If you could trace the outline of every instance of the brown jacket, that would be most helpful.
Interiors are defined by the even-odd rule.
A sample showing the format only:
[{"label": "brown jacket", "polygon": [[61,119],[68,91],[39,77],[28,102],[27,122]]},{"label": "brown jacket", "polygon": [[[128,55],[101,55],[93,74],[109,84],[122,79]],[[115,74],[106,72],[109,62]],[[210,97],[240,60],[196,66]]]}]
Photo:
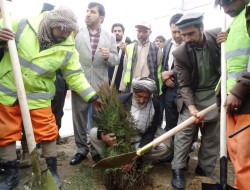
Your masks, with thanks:
[{"label": "brown jacket", "polygon": [[[174,60],[175,66],[177,73],[177,78],[179,85],[177,103],[177,108],[179,113],[182,109],[184,102],[186,106],[192,105],[196,104],[194,102],[194,90],[196,89],[198,80],[197,66],[197,62],[194,50],[186,45],[186,43],[183,43],[173,51]],[[210,51],[211,62],[215,67],[217,72],[220,74],[220,65],[221,67],[220,60],[220,48],[216,41],[216,38],[218,34],[221,30],[220,28],[218,28],[214,29],[208,30],[204,32],[204,36],[208,45],[209,53]]]}]

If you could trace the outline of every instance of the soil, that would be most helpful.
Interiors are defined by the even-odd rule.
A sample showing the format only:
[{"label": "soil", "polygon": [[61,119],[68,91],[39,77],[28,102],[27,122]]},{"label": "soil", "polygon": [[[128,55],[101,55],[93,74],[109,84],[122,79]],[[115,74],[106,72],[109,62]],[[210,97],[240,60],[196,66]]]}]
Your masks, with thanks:
[{"label": "soil", "polygon": [[[96,169],[92,169],[94,162],[90,155],[83,161],[79,164],[74,166],[70,166],[69,162],[71,158],[76,152],[76,148],[74,140],[74,137],[67,137],[67,143],[62,145],[57,145],[58,151],[58,171],[63,184],[63,190],[106,190],[105,183],[103,179],[103,172]],[[171,163],[161,163],[153,166],[152,170],[147,175],[143,185],[140,189],[147,190],[171,190],[171,176],[172,178],[171,169]],[[212,179],[205,177],[194,176],[194,171],[197,164],[197,150],[190,154],[189,168],[186,174],[186,190],[202,190],[201,183],[208,183],[212,184],[215,183]],[[24,169],[19,169],[20,179],[19,185],[13,190],[24,190],[24,183],[30,179],[31,175],[31,168]],[[232,186],[234,179],[234,173],[233,168],[231,163],[229,161],[228,168],[228,184]],[[41,167],[43,170],[46,166],[44,158],[40,158]],[[216,176],[219,176],[219,163],[217,163],[217,166],[214,172]]]}]

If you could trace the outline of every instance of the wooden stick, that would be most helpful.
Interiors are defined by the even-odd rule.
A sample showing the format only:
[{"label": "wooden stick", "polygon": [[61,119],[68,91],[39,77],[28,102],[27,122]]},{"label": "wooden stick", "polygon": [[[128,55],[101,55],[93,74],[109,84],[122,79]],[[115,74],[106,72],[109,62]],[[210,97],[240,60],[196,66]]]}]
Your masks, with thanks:
[{"label": "wooden stick", "polygon": [[[119,49],[119,64],[115,66],[114,71],[112,77],[112,78],[110,86],[111,88],[113,86],[115,81],[118,69],[120,62],[120,60],[122,55],[122,51],[123,50]],[[125,42],[125,35],[123,35],[122,43],[123,42]]]},{"label": "wooden stick", "polygon": [[[155,139],[150,143],[141,148],[142,149],[137,150],[137,154],[139,155],[143,155],[146,151],[147,152],[161,143],[165,141],[171,137],[175,135],[175,134],[183,129],[188,127],[195,122],[197,118],[193,116],[192,116],[186,120],[167,132]],[[199,112],[199,115],[205,115],[213,110],[217,108],[217,107],[216,103],[206,108]]]},{"label": "wooden stick", "polygon": [[[15,81],[18,98],[19,103],[21,110],[26,137],[28,145],[29,153],[30,153],[34,150],[36,146],[31,119],[30,115],[24,87],[21,70],[17,51],[16,46],[15,39],[7,41],[10,54],[13,72],[14,74],[14,79]],[[12,27],[6,0],[0,0],[0,5],[4,22],[4,27],[9,28],[7,29],[13,30]]]}]

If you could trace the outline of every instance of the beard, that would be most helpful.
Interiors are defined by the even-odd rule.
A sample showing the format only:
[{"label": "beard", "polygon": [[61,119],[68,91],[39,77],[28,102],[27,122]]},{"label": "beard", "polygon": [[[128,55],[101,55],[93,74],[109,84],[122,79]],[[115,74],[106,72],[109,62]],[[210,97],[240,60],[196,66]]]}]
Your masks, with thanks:
[{"label": "beard", "polygon": [[187,42],[187,46],[191,48],[196,48],[201,49],[204,39],[202,36],[203,35],[200,31],[199,38],[197,41],[191,41]]},{"label": "beard", "polygon": [[122,36],[116,35],[116,41],[118,42],[122,41]]},{"label": "beard", "polygon": [[194,48],[199,47],[199,43],[195,42],[188,42],[187,45],[189,48]]}]

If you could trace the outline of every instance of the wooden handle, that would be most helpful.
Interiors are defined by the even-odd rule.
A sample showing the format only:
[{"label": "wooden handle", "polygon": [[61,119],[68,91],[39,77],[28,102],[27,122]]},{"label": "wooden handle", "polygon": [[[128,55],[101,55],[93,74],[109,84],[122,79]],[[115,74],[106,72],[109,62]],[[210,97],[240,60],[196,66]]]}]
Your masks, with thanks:
[{"label": "wooden handle", "polygon": [[[119,63],[119,64],[115,66],[114,71],[113,73],[111,82],[110,86],[111,88],[114,84],[118,69],[120,62],[120,60],[122,55],[122,51],[123,50],[119,49],[119,61],[118,59]],[[123,42],[125,42],[125,35],[123,35],[122,43]]]},{"label": "wooden handle", "polygon": [[[193,116],[192,116],[186,120],[172,129],[155,139],[150,143],[142,147],[141,149],[137,150],[137,154],[139,155],[143,155],[144,153],[148,151],[152,148],[155,147],[161,143],[165,141],[173,136],[178,132],[185,128],[186,128],[192,124],[196,121],[196,118]],[[213,110],[217,108],[217,107],[216,103],[212,105],[199,112],[198,114],[203,115],[205,115]]]},{"label": "wooden handle", "polygon": [[115,66],[114,71],[113,73],[111,82],[110,86],[112,87],[114,84],[118,69],[120,63],[120,59],[122,54],[122,50],[120,48],[119,53],[119,64]]},{"label": "wooden handle", "polygon": [[[8,46],[10,54],[15,83],[18,97],[19,105],[20,105],[23,122],[24,127],[27,140],[28,144],[29,154],[33,151],[36,146],[33,130],[29,111],[27,102],[26,95],[23,82],[21,70],[18,56],[15,41],[15,39],[8,41]],[[0,4],[2,15],[4,22],[4,27],[8,28],[13,31],[12,27],[6,0],[0,0]]]},{"label": "wooden handle", "polygon": [[[227,88],[226,84],[227,76],[226,64],[225,53],[225,42],[221,43],[221,100],[220,119],[220,157],[227,157],[227,151],[226,138],[227,140],[226,131],[226,115],[227,109],[224,105],[224,104],[226,101],[227,93],[226,88]],[[224,32],[226,29],[226,14],[223,13],[224,19],[222,29]]]}]

